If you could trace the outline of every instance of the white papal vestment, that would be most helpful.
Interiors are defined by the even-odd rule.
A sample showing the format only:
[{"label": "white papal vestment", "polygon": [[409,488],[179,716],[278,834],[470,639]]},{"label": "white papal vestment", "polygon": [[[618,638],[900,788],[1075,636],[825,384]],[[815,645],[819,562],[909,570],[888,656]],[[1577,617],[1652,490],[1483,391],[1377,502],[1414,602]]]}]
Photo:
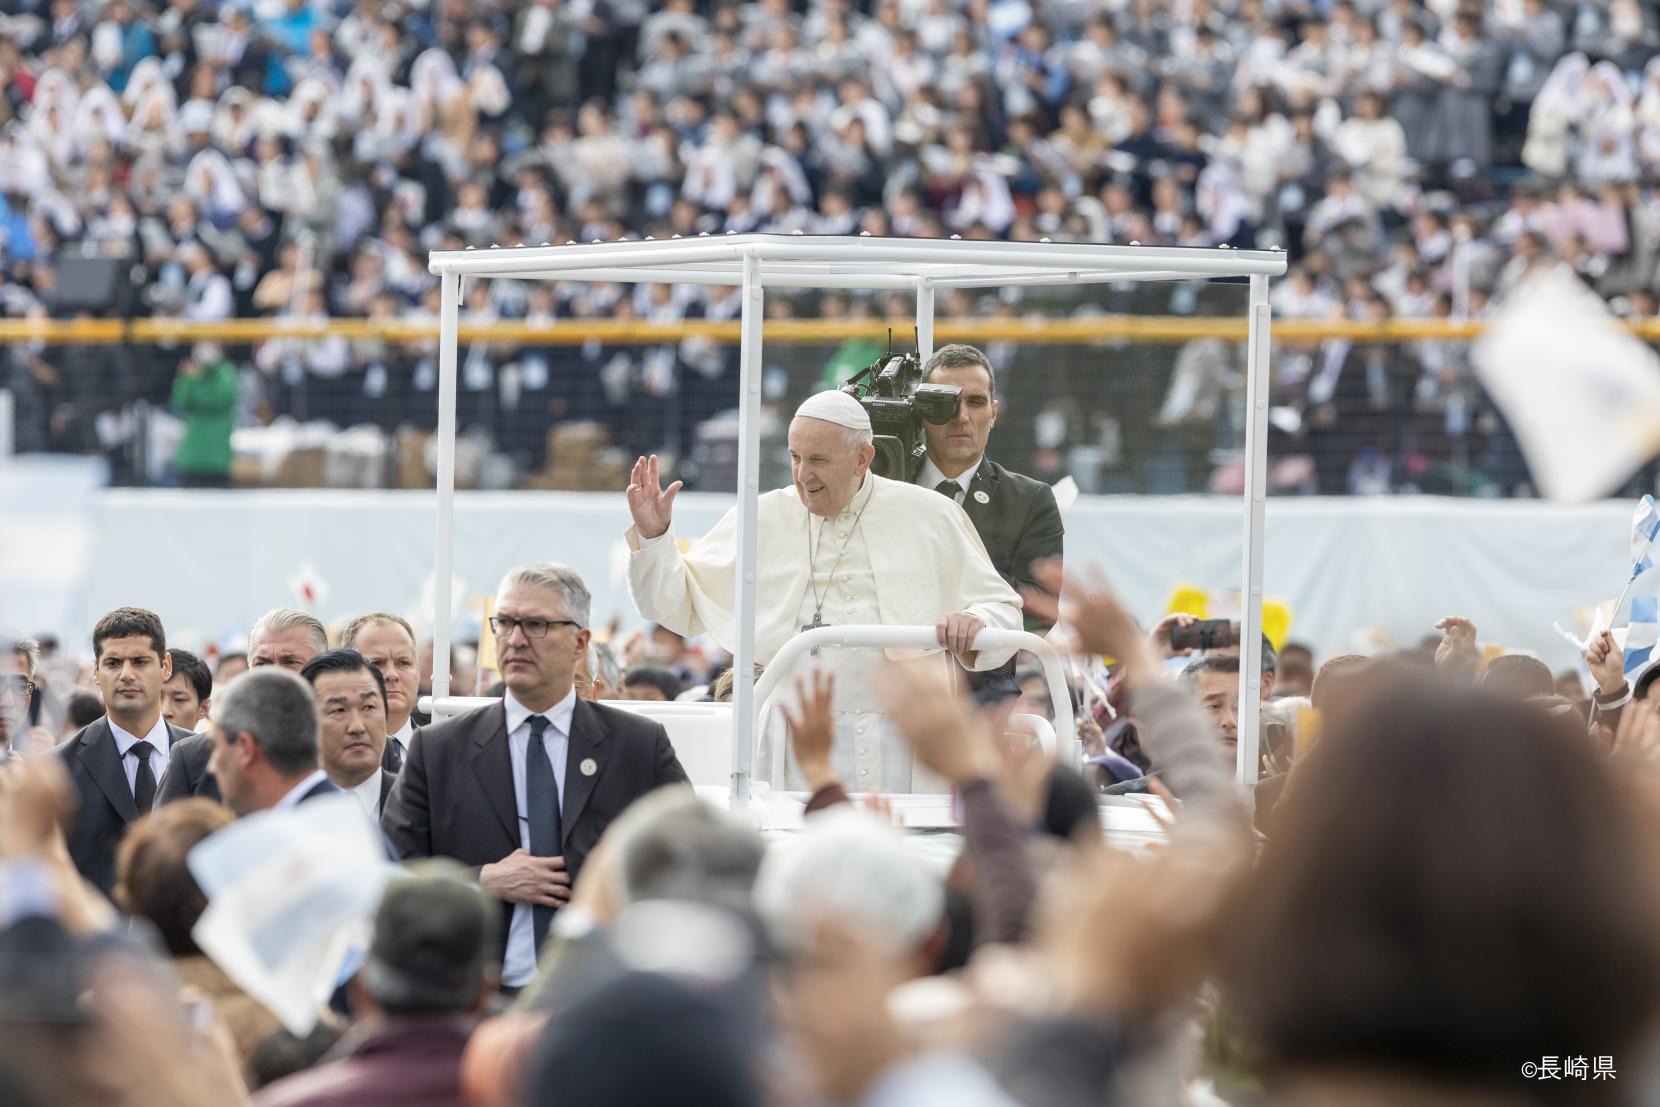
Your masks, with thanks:
[{"label": "white papal vestment", "polygon": [[[869,474],[847,509],[829,521],[810,515],[792,486],[763,494],[758,501],[756,660],[765,667],[788,639],[812,622],[818,602],[826,625],[877,624],[933,627],[945,614],[968,610],[991,628],[1020,629],[1021,601],[993,567],[970,520],[958,505],[936,492]],[[736,646],[736,508],[682,553],[672,530],[655,540],[643,540],[635,529],[628,531],[630,591],[642,616],[687,636],[709,633],[728,651]],[[913,780],[910,754],[876,707],[876,675],[884,664],[941,662],[938,651],[827,649],[797,667],[800,674],[817,664],[836,675],[837,733],[833,764],[850,791],[939,790],[938,781]],[[976,670],[998,667],[1012,655],[1005,651],[985,651],[966,659]],[[792,673],[778,699],[793,703]],[[758,762],[758,777],[765,779],[769,766]],[[793,771],[788,785],[802,787]]]}]

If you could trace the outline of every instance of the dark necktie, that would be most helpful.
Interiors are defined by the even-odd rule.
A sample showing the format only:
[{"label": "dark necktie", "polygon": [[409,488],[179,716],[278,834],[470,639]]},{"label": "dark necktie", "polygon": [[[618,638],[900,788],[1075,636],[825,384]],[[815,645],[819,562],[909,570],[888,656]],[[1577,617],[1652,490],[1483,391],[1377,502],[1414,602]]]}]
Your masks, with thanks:
[{"label": "dark necktie", "polygon": [[140,816],[149,812],[153,808],[156,791],[156,781],[150,765],[150,758],[156,752],[154,747],[149,741],[140,741],[130,748],[130,752],[139,759],[134,788],[135,803]]},{"label": "dark necktie", "polygon": [[[562,855],[562,828],[559,791],[553,768],[542,738],[550,722],[544,716],[536,715],[529,718],[530,732],[526,758],[526,799],[530,838],[530,853],[537,856],[549,857]],[[535,948],[539,955],[554,913],[553,908],[533,904],[533,931]]]},{"label": "dark necktie", "polygon": [[960,485],[955,481],[950,479],[941,481],[934,490],[950,498],[954,501],[961,490]]}]

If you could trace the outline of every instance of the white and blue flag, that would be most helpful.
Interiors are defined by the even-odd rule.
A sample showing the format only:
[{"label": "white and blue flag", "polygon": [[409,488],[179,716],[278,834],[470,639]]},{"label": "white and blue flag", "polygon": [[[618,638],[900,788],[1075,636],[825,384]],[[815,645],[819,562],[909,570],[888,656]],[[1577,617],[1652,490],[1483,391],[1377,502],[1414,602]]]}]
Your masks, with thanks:
[{"label": "white and blue flag", "polygon": [[1652,552],[1656,537],[1660,532],[1660,513],[1657,509],[1652,495],[1644,495],[1639,503],[1634,517],[1632,539],[1632,552],[1633,568],[1631,576],[1633,580],[1643,572],[1654,567]]},{"label": "white and blue flag", "polygon": [[1625,637],[1623,672],[1629,677],[1648,663],[1660,638],[1660,596],[1637,596],[1632,599],[1631,610]]}]

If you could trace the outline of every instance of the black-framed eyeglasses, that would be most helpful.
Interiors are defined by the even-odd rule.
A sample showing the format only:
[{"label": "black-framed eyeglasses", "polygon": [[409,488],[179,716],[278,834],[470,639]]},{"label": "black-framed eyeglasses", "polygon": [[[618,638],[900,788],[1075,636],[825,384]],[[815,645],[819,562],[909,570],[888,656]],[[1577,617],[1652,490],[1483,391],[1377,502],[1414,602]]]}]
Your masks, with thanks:
[{"label": "black-framed eyeglasses", "polygon": [[535,639],[545,637],[551,628],[561,626],[568,626],[581,629],[582,624],[572,620],[551,620],[532,618],[520,619],[498,616],[494,616],[489,620],[492,631],[500,638],[509,638],[515,629],[522,629],[527,638]]},{"label": "black-framed eyeglasses", "polygon": [[32,696],[38,687],[35,683],[26,679],[14,677],[0,678],[0,693],[8,693],[19,698],[28,698]]}]

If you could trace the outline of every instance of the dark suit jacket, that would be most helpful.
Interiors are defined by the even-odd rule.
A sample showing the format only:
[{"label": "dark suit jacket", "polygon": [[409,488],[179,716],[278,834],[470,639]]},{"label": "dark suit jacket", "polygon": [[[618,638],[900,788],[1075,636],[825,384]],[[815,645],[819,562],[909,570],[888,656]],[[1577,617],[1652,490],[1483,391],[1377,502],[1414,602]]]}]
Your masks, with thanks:
[{"label": "dark suit jacket", "polygon": [[211,756],[213,737],[211,733],[195,733],[175,743],[171,751],[167,772],[158,784],[157,807],[181,799],[196,796],[220,802],[221,796],[216,780],[208,771],[208,763]]},{"label": "dark suit jacket", "polygon": [[339,787],[325,778],[316,782],[304,793],[297,799],[296,804],[301,804],[342,791]]},{"label": "dark suit jacket", "polygon": [[[977,530],[997,571],[1015,590],[1035,584],[1031,568],[1034,562],[1063,555],[1064,526],[1052,489],[1044,483],[1009,470],[985,456],[976,471],[962,505]],[[1026,616],[1026,628],[1041,633],[1049,629],[1049,624]],[[909,478],[915,482],[923,464],[917,461]],[[987,500],[982,504],[978,497],[982,492]]]},{"label": "dark suit jacket", "polygon": [[[498,862],[522,846],[504,703],[497,703],[424,727],[414,739],[382,815],[382,827],[401,860],[441,855],[471,868],[475,879],[481,866]],[[574,883],[585,860],[611,822],[636,799],[661,786],[688,780],[661,725],[627,712],[578,698],[574,707],[562,798],[562,838],[565,859]],[[497,958],[504,956],[512,904],[502,903]],[[590,758],[598,765],[594,775],[585,775],[579,766]]]},{"label": "dark suit jacket", "polygon": [[[193,735],[174,746],[167,773],[158,785],[157,806],[193,796],[198,796],[220,802],[221,796],[216,780],[207,768],[212,749],[212,735],[199,733]],[[381,802],[383,809],[396,775],[396,769],[387,771],[383,756]],[[388,738],[388,752],[393,748]]]},{"label": "dark suit jacket", "polygon": [[[55,751],[70,772],[79,800],[67,837],[68,849],[79,873],[108,896],[115,883],[115,850],[128,825],[140,817],[107,716],[85,726]],[[167,724],[170,737],[169,762],[184,743],[189,741],[192,733]],[[161,802],[158,781],[157,804]]]},{"label": "dark suit jacket", "polygon": [[[404,753],[400,752],[389,733],[387,744],[383,755],[382,768],[394,775],[401,771]],[[430,724],[430,717],[421,715],[411,715],[413,724],[408,744],[413,744],[414,737],[425,726]]]}]

